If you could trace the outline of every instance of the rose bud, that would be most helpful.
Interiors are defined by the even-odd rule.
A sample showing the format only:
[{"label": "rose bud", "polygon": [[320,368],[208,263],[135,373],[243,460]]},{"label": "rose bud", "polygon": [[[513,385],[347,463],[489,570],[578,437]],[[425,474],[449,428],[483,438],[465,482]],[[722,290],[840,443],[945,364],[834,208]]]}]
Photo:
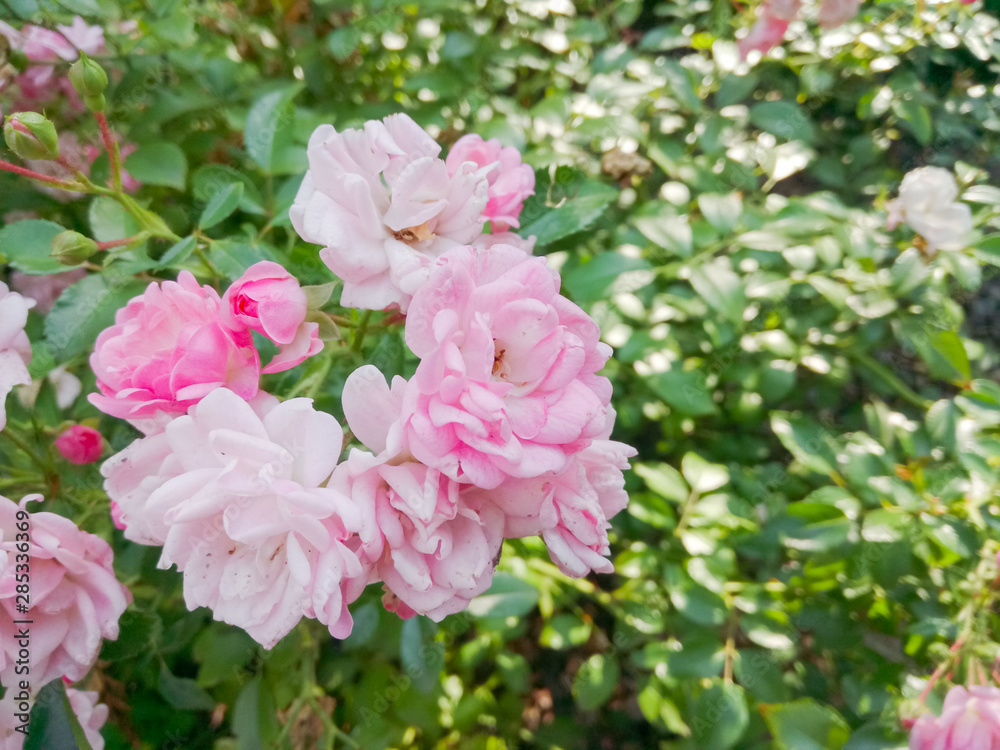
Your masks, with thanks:
[{"label": "rose bud", "polygon": [[100,431],[84,425],[73,425],[64,431],[55,441],[55,446],[62,457],[71,463],[78,464],[86,464],[99,461],[103,452],[104,441]]},{"label": "rose bud", "polygon": [[52,241],[50,255],[64,265],[76,265],[85,261],[98,251],[97,242],[75,231],[67,230],[56,235]]},{"label": "rose bud", "polygon": [[44,116],[35,112],[18,112],[7,117],[4,127],[4,138],[8,147],[23,159],[33,159],[50,160],[59,157],[58,137],[54,125]]}]

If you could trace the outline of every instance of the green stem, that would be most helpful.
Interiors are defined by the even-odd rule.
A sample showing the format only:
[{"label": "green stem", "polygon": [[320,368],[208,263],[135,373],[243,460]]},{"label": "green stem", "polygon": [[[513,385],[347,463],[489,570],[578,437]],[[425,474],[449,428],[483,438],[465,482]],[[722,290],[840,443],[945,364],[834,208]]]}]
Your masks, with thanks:
[{"label": "green stem", "polygon": [[933,402],[924,398],[915,392],[885,366],[878,362],[869,355],[863,352],[854,352],[849,355],[862,367],[878,378],[886,385],[892,389],[901,397],[913,405],[925,410],[929,409]]},{"label": "green stem", "polygon": [[366,310],[362,317],[354,338],[352,349],[356,352],[360,352],[364,338],[367,332],[368,325],[373,313],[373,310]]}]

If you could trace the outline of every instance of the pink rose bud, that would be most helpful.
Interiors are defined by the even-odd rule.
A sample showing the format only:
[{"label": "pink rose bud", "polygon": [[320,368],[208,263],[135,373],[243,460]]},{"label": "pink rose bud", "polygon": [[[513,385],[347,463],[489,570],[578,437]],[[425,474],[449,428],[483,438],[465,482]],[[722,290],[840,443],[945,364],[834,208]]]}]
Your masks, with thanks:
[{"label": "pink rose bud", "polygon": [[308,305],[306,295],[295,278],[277,262],[261,261],[252,266],[230,286],[223,297],[222,308],[227,325],[237,331],[248,329],[258,332],[280,347],[280,353],[263,369],[264,373],[279,372],[295,366],[322,349],[323,344],[318,338],[318,323],[305,321]]},{"label": "pink rose bud", "polygon": [[73,425],[62,433],[55,441],[55,446],[64,459],[75,464],[86,464],[98,461],[103,453],[103,437],[97,429],[82,425]]},{"label": "pink rose bud", "polygon": [[488,201],[482,215],[491,222],[492,232],[504,232],[511,226],[519,227],[519,216],[523,207],[523,201],[534,194],[535,174],[531,166],[522,163],[520,153],[515,147],[505,147],[496,139],[483,140],[480,135],[470,134],[459,139],[453,146],[446,160],[449,174],[456,174],[464,162],[471,162],[478,168],[494,165],[488,176]]}]

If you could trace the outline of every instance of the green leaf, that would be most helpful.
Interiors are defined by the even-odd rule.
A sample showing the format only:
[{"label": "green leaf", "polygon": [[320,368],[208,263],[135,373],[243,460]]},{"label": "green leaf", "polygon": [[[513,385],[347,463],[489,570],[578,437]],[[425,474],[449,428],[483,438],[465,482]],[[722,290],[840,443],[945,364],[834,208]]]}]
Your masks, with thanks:
[{"label": "green leaf", "polygon": [[891,107],[895,115],[901,119],[912,133],[922,145],[929,145],[933,138],[933,125],[930,113],[926,107],[911,99],[894,100]]},{"label": "green leaf", "polygon": [[617,191],[604,191],[568,199],[565,204],[549,210],[519,230],[519,234],[524,237],[535,236],[537,248],[542,248],[558,240],[586,229],[603,214],[609,203],[617,197]]},{"label": "green leaf", "polygon": [[613,654],[594,654],[585,662],[581,666],[574,678],[572,688],[572,692],[578,707],[582,710],[594,710],[606,703],[614,692],[620,676],[620,670]]},{"label": "green leaf", "polygon": [[682,471],[684,478],[695,492],[704,494],[720,488],[729,481],[729,473],[724,465],[710,463],[694,452],[688,452],[682,459]]},{"label": "green leaf", "polygon": [[792,101],[768,101],[757,103],[750,108],[750,122],[755,126],[765,131],[789,141],[796,140],[810,144],[814,141],[816,136],[815,129],[809,117],[801,106]]},{"label": "green leaf", "polygon": [[738,685],[715,680],[711,686],[701,692],[694,706],[693,715],[689,722],[697,747],[724,750],[736,746],[749,725],[750,718],[744,689]]},{"label": "green leaf", "polygon": [[673,467],[665,463],[658,464],[638,464],[634,466],[634,472],[644,479],[648,487],[654,492],[665,498],[681,503],[687,500],[690,490],[679,472]]},{"label": "green leaf", "polygon": [[817,473],[828,475],[836,474],[836,455],[829,443],[829,437],[822,427],[807,417],[777,411],[772,413],[771,424],[772,429],[782,443],[800,464],[806,468]]},{"label": "green leaf", "polygon": [[205,207],[199,220],[199,228],[206,229],[212,227],[231,215],[237,208],[243,195],[244,186],[240,181],[225,186],[216,193]]},{"label": "green leaf", "polygon": [[252,159],[266,172],[272,171],[279,132],[288,129],[294,119],[294,111],[291,105],[292,100],[303,87],[300,83],[264,95],[257,99],[248,113],[244,133],[245,148]]},{"label": "green leaf", "polygon": [[237,739],[237,750],[262,750],[273,746],[273,741],[279,730],[276,717],[276,712],[270,690],[265,689],[262,678],[258,675],[248,682],[236,699],[233,708],[231,723]]},{"label": "green leaf", "polygon": [[194,679],[176,677],[164,663],[160,671],[157,686],[159,692],[172,707],[179,710],[210,711],[215,707],[215,701]]},{"label": "green leaf", "polygon": [[197,239],[193,236],[189,236],[180,240],[168,249],[158,261],[159,267],[167,267],[173,264],[181,264],[192,254],[197,244]]},{"label": "green leaf", "polygon": [[71,267],[63,265],[50,256],[52,239],[65,229],[54,222],[43,220],[26,220],[7,225],[0,230],[0,254],[6,257],[11,265],[22,272],[32,274],[48,274],[66,271]]},{"label": "green leaf", "polygon": [[733,271],[728,258],[718,258],[715,262],[691,269],[690,281],[695,290],[711,308],[735,324],[740,324],[746,307],[746,295],[740,277]]},{"label": "green leaf", "polygon": [[268,260],[277,262],[277,258],[268,246],[262,244],[257,245],[231,240],[219,240],[211,244],[210,260],[229,280],[234,280],[242,276],[249,267],[262,260]]},{"label": "green leaf", "polygon": [[789,703],[773,705],[761,705],[760,709],[773,736],[776,750],[840,750],[849,739],[850,733],[848,724],[838,712],[831,707],[820,704],[809,697]]},{"label": "green leaf", "polygon": [[[27,737],[24,742],[24,750],[49,750],[55,748],[64,748],[76,750],[92,750],[69,703],[64,684],[60,678],[47,683],[39,692],[30,712],[30,724]],[[14,700],[13,686],[9,686],[3,700]]]},{"label": "green leaf", "polygon": [[535,587],[511,574],[504,572],[499,572],[494,575],[492,585],[488,591],[469,602],[468,610],[474,617],[519,617],[525,615],[533,609],[539,600],[539,592]]},{"label": "green leaf", "polygon": [[426,617],[418,616],[405,621],[402,625],[400,647],[400,658],[407,675],[411,677],[416,688],[422,693],[429,693],[437,686],[441,669],[444,665],[444,644],[434,644],[434,637],[438,630],[437,626]]},{"label": "green leaf", "polygon": [[705,193],[698,196],[697,200],[699,208],[707,221],[723,234],[730,233],[739,221],[742,213],[742,199],[739,193],[731,193],[727,195]]},{"label": "green leaf", "polygon": [[195,658],[201,665],[197,678],[197,684],[202,687],[210,687],[241,675],[241,669],[258,654],[259,647],[246,632],[237,628],[219,627],[214,624],[201,632],[194,642],[192,652]]},{"label": "green leaf", "polygon": [[680,412],[691,415],[705,415],[717,413],[718,409],[707,386],[706,375],[703,371],[686,371],[677,368],[648,376],[647,381],[654,392],[673,408]]},{"label": "green leaf", "polygon": [[360,40],[360,31],[352,25],[349,25],[335,29],[327,36],[326,41],[327,47],[333,56],[335,60],[341,63],[345,62],[358,47]]},{"label": "green leaf", "polygon": [[98,196],[90,204],[88,210],[88,219],[94,239],[100,242],[104,242],[123,239],[134,235],[140,230],[136,221],[119,202],[108,196]]},{"label": "green leaf", "polygon": [[61,362],[89,350],[100,332],[114,322],[116,312],[135,296],[142,293],[146,285],[129,276],[117,279],[111,270],[102,275],[89,275],[66,289],[56,302],[45,320],[46,339],[56,359]]},{"label": "green leaf", "polygon": [[699,585],[689,584],[682,587],[676,588],[670,592],[671,602],[678,612],[691,621],[699,625],[710,626],[718,626],[725,622],[728,611],[725,602],[721,596]]},{"label": "green leaf", "polygon": [[689,258],[693,250],[693,234],[687,215],[681,216],[643,216],[635,219],[635,226],[645,237],[659,246],[683,258]]},{"label": "green leaf", "polygon": [[187,163],[183,150],[172,142],[154,142],[142,145],[125,159],[125,168],[132,177],[147,185],[165,186],[183,191],[186,183]]},{"label": "green leaf", "polygon": [[592,626],[589,622],[583,620],[577,615],[564,613],[555,616],[545,624],[539,637],[539,643],[545,647],[557,650],[563,650],[586,643],[591,634]]},{"label": "green leaf", "polygon": [[218,164],[209,164],[198,168],[192,175],[192,192],[196,201],[200,203],[207,203],[223,188],[229,184],[239,182],[245,186],[239,207],[242,211],[258,215],[266,214],[261,194],[254,182],[249,176],[229,166]]},{"label": "green leaf", "polygon": [[628,291],[633,292],[649,284],[653,278],[650,265],[645,259],[627,257],[615,252],[601,252],[589,261],[566,270],[563,274],[563,288],[571,291],[572,299],[579,304],[586,306],[607,297],[608,292]]}]

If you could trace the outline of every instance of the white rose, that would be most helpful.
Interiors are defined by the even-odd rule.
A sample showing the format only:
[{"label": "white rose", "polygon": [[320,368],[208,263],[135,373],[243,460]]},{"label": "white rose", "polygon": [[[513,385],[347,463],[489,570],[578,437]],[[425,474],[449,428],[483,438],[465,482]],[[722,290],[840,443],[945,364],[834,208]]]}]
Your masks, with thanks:
[{"label": "white rose", "polygon": [[964,247],[966,238],[973,228],[971,210],[967,205],[956,202],[958,187],[951,172],[938,167],[922,167],[910,172],[905,176],[901,185],[898,198],[886,205],[889,211],[887,226],[892,229],[904,222],[927,241],[929,251],[933,253],[938,250],[957,250]]}]

